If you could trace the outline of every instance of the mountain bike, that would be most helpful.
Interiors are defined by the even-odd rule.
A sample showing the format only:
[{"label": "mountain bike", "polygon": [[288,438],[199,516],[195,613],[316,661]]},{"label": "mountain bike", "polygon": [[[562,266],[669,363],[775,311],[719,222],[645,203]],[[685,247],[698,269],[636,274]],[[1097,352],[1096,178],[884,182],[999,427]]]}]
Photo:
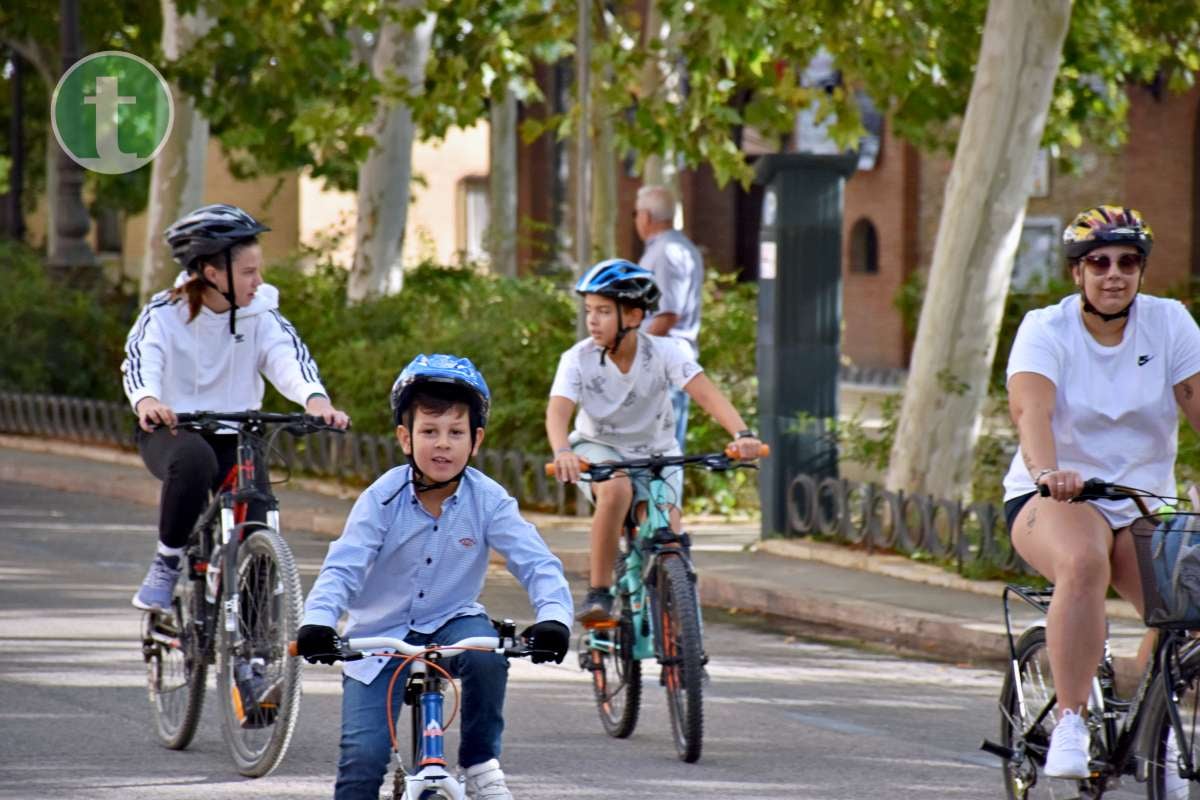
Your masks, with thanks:
[{"label": "mountain bike", "polygon": [[[679,759],[692,764],[701,756],[703,732],[702,696],[708,658],[703,648],[703,625],[696,589],[697,574],[691,559],[691,536],[671,530],[669,512],[679,502],[662,473],[669,468],[702,467],[714,472],[757,467],[751,463],[737,460],[732,449],[725,452],[690,456],[652,456],[648,458],[592,464],[580,460],[584,479],[598,483],[632,470],[643,470],[650,475],[649,500],[643,519],[638,520],[636,497],[625,518],[612,584],[614,600],[611,620],[586,625],[578,645],[580,668],[591,673],[594,697],[605,732],[615,738],[629,738],[637,725],[641,696],[641,661],[652,657],[661,665],[660,682],[665,687],[674,743]],[[554,464],[547,464],[546,473],[554,475]],[[769,454],[765,444],[760,456]]]},{"label": "mountain bike", "polygon": [[191,743],[201,716],[209,665],[217,666],[217,689],[222,711],[222,734],[240,774],[251,777],[265,776],[277,766],[286,751],[296,723],[300,698],[300,659],[288,655],[287,644],[294,637],[302,612],[302,593],[299,575],[291,550],[279,532],[279,504],[271,490],[267,454],[281,431],[299,436],[331,428],[320,417],[262,412],[204,412],[177,414],[178,426],[200,431],[236,430],[237,460],[193,528],[185,550],[186,570],[176,587],[170,612],[150,611],[143,615],[142,648],[156,735],[169,749],[184,749]]},{"label": "mountain bike", "polygon": [[[388,714],[389,731],[396,767],[393,776],[393,797],[397,800],[465,800],[464,779],[449,771],[444,751],[444,732],[454,721],[459,707],[459,694],[450,672],[438,662],[469,650],[498,653],[508,658],[530,656],[536,652],[517,640],[514,621],[506,619],[495,623],[498,636],[471,637],[447,644],[413,645],[399,638],[385,637],[364,637],[339,640],[338,659],[349,661],[372,657],[402,658],[404,662],[394,672],[388,689],[385,708],[392,709],[395,684],[408,666],[403,689],[403,703],[410,708],[409,759],[407,767],[401,754],[395,718]],[[448,718],[445,714],[445,697],[447,683],[454,691],[454,705]],[[295,656],[298,647],[293,640],[287,651]]]},{"label": "mountain bike", "polygon": [[1091,737],[1090,776],[1083,780],[1048,779],[1042,772],[1058,710],[1047,650],[1044,618],[1037,621],[1014,640],[1009,602],[1014,595],[1045,615],[1054,590],[1008,584],[1002,598],[1011,661],[1000,694],[1000,742],[985,740],[980,748],[1003,759],[1006,791],[1010,800],[1065,797],[1098,798],[1119,785],[1123,775],[1146,783],[1150,800],[1177,800],[1200,797],[1200,740],[1200,641],[1190,632],[1200,629],[1200,515],[1169,510],[1150,513],[1143,498],[1175,501],[1145,491],[1091,479],[1076,500],[1133,498],[1143,516],[1131,526],[1145,603],[1144,621],[1157,633],[1154,652],[1131,698],[1121,698],[1115,690],[1115,667],[1108,640],[1091,685],[1087,722]]}]

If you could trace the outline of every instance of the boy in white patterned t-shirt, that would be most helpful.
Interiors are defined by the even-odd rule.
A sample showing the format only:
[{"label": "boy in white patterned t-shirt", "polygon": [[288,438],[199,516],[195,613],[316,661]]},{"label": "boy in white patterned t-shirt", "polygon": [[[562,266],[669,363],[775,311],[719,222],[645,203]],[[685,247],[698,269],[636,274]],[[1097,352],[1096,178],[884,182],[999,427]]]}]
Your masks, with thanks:
[{"label": "boy in white patterned t-shirt", "polygon": [[[730,433],[741,459],[757,458],[761,442],[718,388],[709,380],[689,350],[669,338],[651,336],[637,329],[647,312],[653,311],[660,295],[651,272],[622,259],[612,259],[595,264],[577,283],[576,292],[583,296],[589,336],[561,355],[547,408],[546,425],[559,479],[571,483],[580,482],[580,457],[592,463],[643,458],[652,454],[679,455],[680,451],[674,435],[675,421],[669,388],[681,388]],[[591,525],[590,589],[578,618],[585,623],[609,618],[612,604],[610,582],[623,520],[636,494],[641,514],[649,494],[649,475],[642,470],[595,484],[580,484],[596,506]],[[672,529],[679,530],[679,501],[683,490],[681,469],[664,472],[676,500],[670,515]],[[578,406],[574,430],[569,432],[570,421]]]}]

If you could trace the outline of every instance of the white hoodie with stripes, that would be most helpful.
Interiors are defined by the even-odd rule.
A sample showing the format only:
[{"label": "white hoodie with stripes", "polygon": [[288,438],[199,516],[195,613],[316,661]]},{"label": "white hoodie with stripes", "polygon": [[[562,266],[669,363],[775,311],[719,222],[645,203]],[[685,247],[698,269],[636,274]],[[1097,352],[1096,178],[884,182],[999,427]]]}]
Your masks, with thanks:
[{"label": "white hoodie with stripes", "polygon": [[236,336],[229,332],[229,312],[216,313],[204,306],[190,323],[187,298],[171,299],[167,291],[156,294],[143,308],[127,338],[122,372],[125,392],[133,409],[144,397],[154,397],[178,413],[206,410],[236,411],[260,409],[264,392],[263,375],[286,397],[303,406],[312,394],[328,395],[320,379],[316,363],[294,327],[278,311],[278,289],[268,284],[261,284],[249,306],[237,309]]}]

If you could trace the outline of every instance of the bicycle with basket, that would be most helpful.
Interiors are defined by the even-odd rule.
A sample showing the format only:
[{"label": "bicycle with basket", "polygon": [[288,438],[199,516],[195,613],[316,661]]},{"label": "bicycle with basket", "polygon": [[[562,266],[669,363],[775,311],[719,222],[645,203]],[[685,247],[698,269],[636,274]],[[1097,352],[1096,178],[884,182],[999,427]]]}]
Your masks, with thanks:
[{"label": "bicycle with basket", "polygon": [[1115,689],[1117,667],[1108,640],[1092,683],[1087,718],[1091,736],[1090,777],[1078,781],[1047,778],[1042,771],[1058,711],[1047,651],[1044,619],[1039,619],[1014,640],[1010,600],[1014,595],[1045,615],[1054,590],[1008,584],[1002,597],[1010,658],[1000,697],[1000,742],[985,740],[981,749],[1003,758],[1006,792],[1010,799],[1070,797],[1098,798],[1119,785],[1124,775],[1145,783],[1150,800],[1200,799],[1200,741],[1200,641],[1194,634],[1200,627],[1200,514],[1179,512],[1168,506],[1151,513],[1144,498],[1177,501],[1147,491],[1091,479],[1073,502],[1094,499],[1133,499],[1142,515],[1131,527],[1144,598],[1144,622],[1156,632],[1155,650],[1131,697],[1120,697]]}]

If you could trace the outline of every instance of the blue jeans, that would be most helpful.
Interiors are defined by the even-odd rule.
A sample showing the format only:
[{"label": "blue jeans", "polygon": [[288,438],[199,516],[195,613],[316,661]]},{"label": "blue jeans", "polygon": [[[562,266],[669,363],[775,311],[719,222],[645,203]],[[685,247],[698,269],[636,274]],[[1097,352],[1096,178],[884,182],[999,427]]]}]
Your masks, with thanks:
[{"label": "blue jeans", "polygon": [[675,435],[681,452],[686,454],[687,450],[685,444],[690,398],[685,390],[671,387],[671,400],[674,411],[676,426]]},{"label": "blue jeans", "polygon": [[[391,749],[385,710],[388,683],[403,659],[392,659],[369,686],[347,676],[343,680],[341,749],[334,795],[335,800],[378,800],[382,783],[388,768]],[[503,715],[508,666],[507,660],[497,653],[467,652],[441,662],[462,684],[461,728],[459,765],[465,768],[499,757],[504,724]],[[486,615],[454,618],[432,634],[412,632],[404,638],[409,644],[448,643],[472,636],[495,636],[496,632]],[[403,688],[406,675],[402,674],[396,682],[392,700],[392,717],[397,720],[403,707]],[[396,727],[404,756],[404,733],[409,727],[398,723]]]}]

